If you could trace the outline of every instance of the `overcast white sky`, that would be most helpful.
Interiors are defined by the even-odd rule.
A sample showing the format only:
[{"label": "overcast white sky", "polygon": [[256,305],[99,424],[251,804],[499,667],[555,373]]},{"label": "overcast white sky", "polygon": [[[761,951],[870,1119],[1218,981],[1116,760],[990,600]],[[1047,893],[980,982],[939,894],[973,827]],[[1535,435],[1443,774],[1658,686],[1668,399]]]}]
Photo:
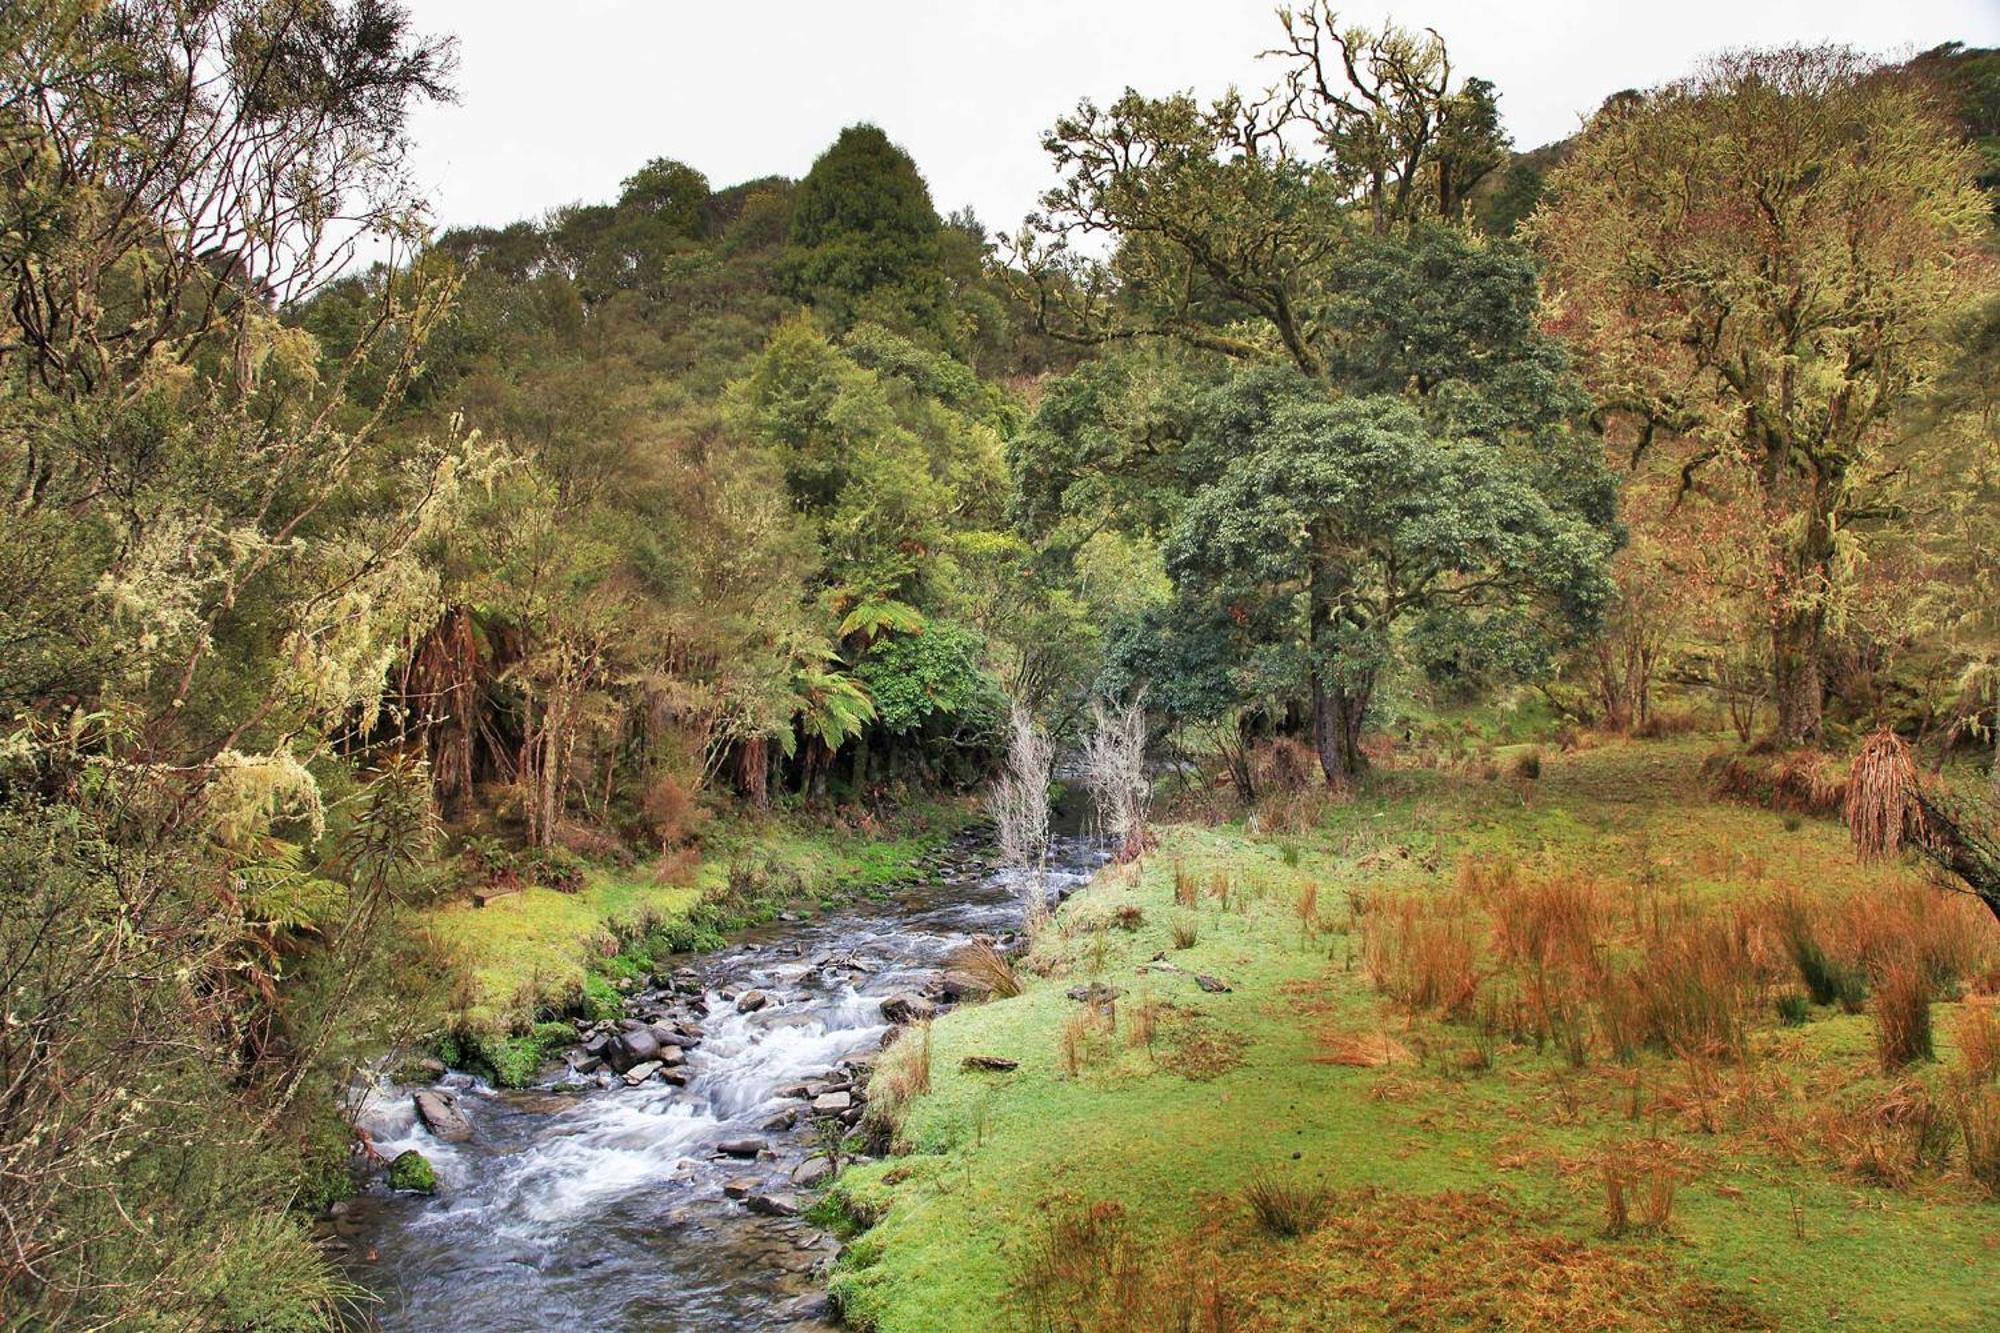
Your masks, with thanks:
[{"label": "overcast white sky", "polygon": [[[844,124],[872,120],[915,156],[941,212],[971,203],[988,229],[1013,229],[1050,179],[1039,134],[1081,97],[1110,98],[1129,85],[1150,93],[1264,85],[1274,77],[1254,57],[1277,33],[1271,0],[771,0],[689,4],[663,0],[408,0],[419,28],[459,36],[459,104],[420,113],[414,168],[441,224],[506,223],[570,201],[605,202],[636,167],[657,155],[684,159],[719,187],[770,173],[799,177]],[[1523,149],[1564,136],[1611,91],[1656,84],[1686,71],[1701,56],[1727,47],[1832,40],[1879,52],[1920,50],[1949,39],[2000,45],[2000,0],[1446,0],[1346,6],[1344,18],[1435,27],[1448,41],[1456,70],[1493,80],[1508,128]]]}]

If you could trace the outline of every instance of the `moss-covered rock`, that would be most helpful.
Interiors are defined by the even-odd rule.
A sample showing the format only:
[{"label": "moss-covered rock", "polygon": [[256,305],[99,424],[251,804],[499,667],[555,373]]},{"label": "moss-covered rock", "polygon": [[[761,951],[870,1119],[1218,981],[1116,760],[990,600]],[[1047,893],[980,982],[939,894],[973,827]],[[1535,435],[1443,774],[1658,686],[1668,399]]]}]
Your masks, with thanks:
[{"label": "moss-covered rock", "polygon": [[425,1194],[436,1194],[437,1184],[434,1168],[420,1152],[413,1149],[402,1152],[393,1159],[388,1168],[388,1182],[392,1189]]}]

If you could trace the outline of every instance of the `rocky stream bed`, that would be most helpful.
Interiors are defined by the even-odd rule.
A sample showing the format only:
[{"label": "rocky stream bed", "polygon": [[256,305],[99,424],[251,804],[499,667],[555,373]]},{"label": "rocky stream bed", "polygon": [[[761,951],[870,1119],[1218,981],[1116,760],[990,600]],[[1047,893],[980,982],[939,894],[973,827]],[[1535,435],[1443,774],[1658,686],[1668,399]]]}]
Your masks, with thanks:
[{"label": "rocky stream bed", "polygon": [[[368,1090],[359,1123],[385,1161],[415,1149],[434,1167],[437,1194],[390,1190],[386,1176],[340,1207],[331,1223],[356,1279],[381,1298],[366,1317],[380,1329],[528,1330],[582,1325],[623,1330],[808,1329],[829,1326],[823,1279],[839,1242],[801,1217],[832,1170],[822,1139],[861,1120],[873,1058],[898,1025],[930,1014],[958,998],[945,961],[974,936],[1003,937],[1017,929],[1022,901],[1018,878],[989,868],[981,845],[962,839],[932,860],[923,881],[877,900],[750,930],[721,951],[684,962],[628,996],[620,1020],[579,1025],[578,1041],[532,1090],[498,1090],[465,1074],[446,1073],[427,1086],[381,1082]],[[1086,839],[1063,839],[1047,883],[1053,897],[1074,890],[1103,858]]]}]

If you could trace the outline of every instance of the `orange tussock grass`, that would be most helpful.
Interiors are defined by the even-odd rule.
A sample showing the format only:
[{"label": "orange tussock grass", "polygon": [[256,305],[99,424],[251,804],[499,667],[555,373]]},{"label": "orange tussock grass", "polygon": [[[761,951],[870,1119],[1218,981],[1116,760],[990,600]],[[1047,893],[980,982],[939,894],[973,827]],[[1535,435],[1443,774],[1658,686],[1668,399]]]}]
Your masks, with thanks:
[{"label": "orange tussock grass", "polygon": [[1871,1008],[1875,1023],[1877,1054],[1883,1072],[1892,1073],[1916,1061],[1932,1059],[1934,1054],[1930,1008],[1933,998],[1931,976],[1914,952],[1886,960],[1878,970]]},{"label": "orange tussock grass", "polygon": [[1954,1033],[1967,1082],[1975,1085],[1990,1082],[2000,1075],[2000,1016],[1990,1004],[1968,1002],[1961,1008],[1954,1025]]},{"label": "orange tussock grass", "polygon": [[1457,1016],[1469,1011],[1478,992],[1477,947],[1462,899],[1408,896],[1373,899],[1368,912],[1363,962],[1376,989],[1409,1008]]}]

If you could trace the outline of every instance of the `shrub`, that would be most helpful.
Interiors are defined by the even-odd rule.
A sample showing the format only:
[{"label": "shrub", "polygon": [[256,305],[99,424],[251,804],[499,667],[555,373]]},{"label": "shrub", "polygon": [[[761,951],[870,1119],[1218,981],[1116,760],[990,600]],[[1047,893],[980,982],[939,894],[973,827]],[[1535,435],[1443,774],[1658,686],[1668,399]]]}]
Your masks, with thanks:
[{"label": "shrub", "polygon": [[1895,958],[1882,967],[1878,981],[1874,1011],[1878,1057],[1884,1073],[1896,1071],[1916,1061],[1934,1059],[1930,1007],[1932,1000],[1931,980],[1922,964],[1913,957]]},{"label": "shrub", "polygon": [[1193,947],[1199,939],[1199,918],[1195,913],[1182,911],[1170,921],[1170,932],[1174,949],[1181,950]]},{"label": "shrub", "polygon": [[1321,1186],[1300,1184],[1268,1169],[1259,1169],[1243,1189],[1243,1196],[1260,1225],[1270,1234],[1281,1237],[1296,1237],[1312,1231],[1328,1213],[1330,1200],[1326,1190]]},{"label": "shrub", "polygon": [[517,871],[523,880],[559,892],[571,893],[579,891],[584,885],[587,867],[581,857],[561,846],[533,850],[515,859]]},{"label": "shrub", "polygon": [[1794,990],[1781,991],[1775,998],[1774,1006],[1779,1019],[1785,1026],[1794,1027],[1804,1025],[1810,1014],[1810,1000],[1805,993]]},{"label": "shrub", "polygon": [[1542,759],[1539,750],[1529,750],[1516,759],[1513,770],[1516,777],[1526,780],[1537,780],[1541,777]]}]

